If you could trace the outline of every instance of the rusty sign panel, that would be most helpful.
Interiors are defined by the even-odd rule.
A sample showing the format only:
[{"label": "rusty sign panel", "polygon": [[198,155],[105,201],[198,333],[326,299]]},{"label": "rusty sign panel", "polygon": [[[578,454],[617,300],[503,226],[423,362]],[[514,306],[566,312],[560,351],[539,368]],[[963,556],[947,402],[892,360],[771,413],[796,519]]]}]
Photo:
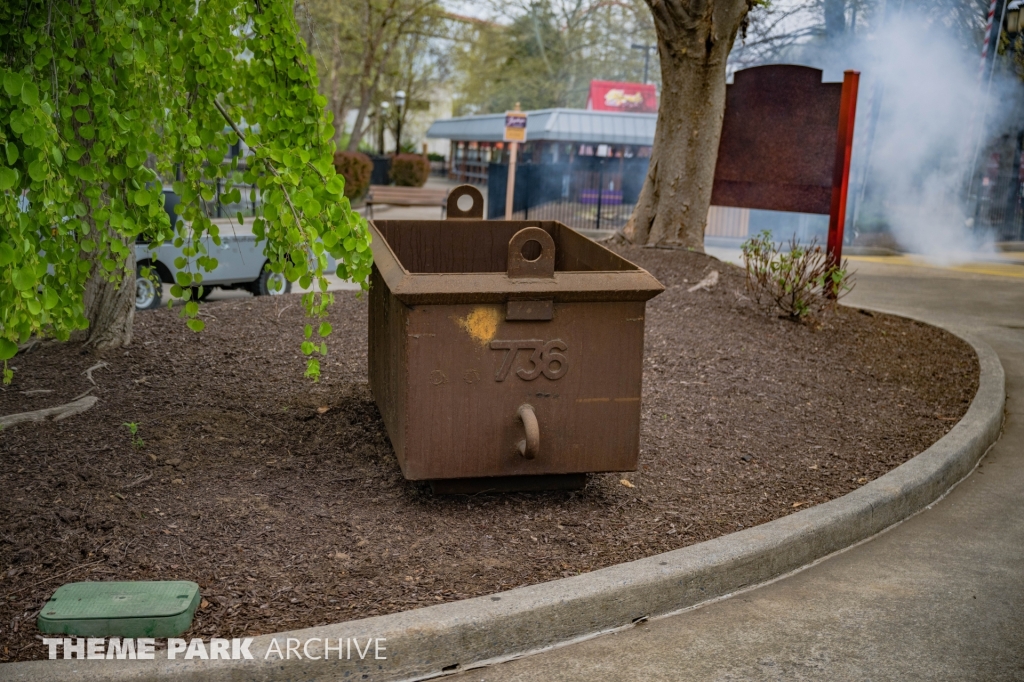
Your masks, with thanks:
[{"label": "rusty sign panel", "polygon": [[369,363],[371,387],[406,479],[433,480],[536,476],[634,470],[638,455],[645,302],[664,289],[650,274],[556,221],[482,221],[482,198],[475,188],[459,189],[458,194],[472,195],[481,212],[448,211],[457,218],[444,221],[377,221],[371,224],[375,265],[371,278],[369,324]]},{"label": "rusty sign panel", "polygon": [[821,83],[821,70],[791,65],[771,65],[737,71],[732,85],[727,86],[726,105],[712,195],[712,205],[824,214],[830,213],[842,87],[842,83]]},{"label": "rusty sign panel", "polygon": [[826,253],[835,265],[840,265],[859,80],[859,71],[845,71],[843,83],[821,83],[821,70],[795,65],[769,65],[737,71],[732,85],[727,86],[726,105],[711,199],[712,205],[830,215]]}]

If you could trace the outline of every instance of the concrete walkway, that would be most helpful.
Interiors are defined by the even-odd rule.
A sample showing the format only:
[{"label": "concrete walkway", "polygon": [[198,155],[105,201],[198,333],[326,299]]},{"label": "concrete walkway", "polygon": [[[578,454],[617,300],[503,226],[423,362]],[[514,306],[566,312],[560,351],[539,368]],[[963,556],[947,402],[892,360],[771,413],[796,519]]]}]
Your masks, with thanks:
[{"label": "concrete walkway", "polygon": [[1008,394],[1005,433],[975,472],[935,506],[874,539],[787,578],[698,609],[489,668],[467,671],[449,679],[495,682],[518,680],[573,681],[699,680],[962,681],[1024,680],[1024,345],[1024,282],[1018,279],[865,261],[854,263],[860,277],[847,303],[897,311],[968,328],[993,346],[1004,364]]}]

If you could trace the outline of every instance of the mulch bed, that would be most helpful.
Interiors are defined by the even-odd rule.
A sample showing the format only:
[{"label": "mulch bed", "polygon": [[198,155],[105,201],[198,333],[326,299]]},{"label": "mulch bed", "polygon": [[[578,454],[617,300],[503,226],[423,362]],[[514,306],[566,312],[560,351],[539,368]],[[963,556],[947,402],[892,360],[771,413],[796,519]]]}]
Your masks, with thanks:
[{"label": "mulch bed", "polygon": [[[331,353],[315,386],[303,378],[301,306],[297,297],[242,298],[203,305],[206,332],[193,334],[173,310],[138,313],[130,349],[86,354],[78,345],[50,343],[14,359],[15,382],[0,394],[0,415],[58,405],[91,388],[83,371],[103,359],[109,366],[93,371],[99,403],[87,412],[63,421],[16,425],[0,435],[0,662],[46,657],[33,622],[41,606],[60,583],[83,580],[194,580],[206,597],[187,636],[249,636],[411,609],[565,577],[701,542],[836,498],[885,473],[935,442],[964,414],[977,388],[978,366],[969,346],[943,331],[903,319],[841,308],[811,324],[797,324],[758,310],[744,295],[742,270],[707,257],[682,251],[624,248],[622,253],[656,275],[668,289],[648,305],[640,470],[626,475],[594,475],[583,491],[439,497],[402,477],[366,383],[366,302],[344,291],[331,311]],[[711,291],[686,291],[713,268],[722,278]],[[126,423],[139,425],[135,445]],[[27,396],[35,388],[54,392]]]}]

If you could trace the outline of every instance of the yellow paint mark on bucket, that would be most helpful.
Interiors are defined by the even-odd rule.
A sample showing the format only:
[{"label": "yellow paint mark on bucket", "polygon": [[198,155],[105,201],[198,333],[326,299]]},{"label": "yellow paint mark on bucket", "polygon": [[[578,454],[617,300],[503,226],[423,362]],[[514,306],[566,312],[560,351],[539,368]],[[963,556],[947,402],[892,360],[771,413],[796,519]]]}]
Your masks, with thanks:
[{"label": "yellow paint mark on bucket", "polygon": [[487,345],[496,335],[499,319],[499,313],[497,309],[492,307],[481,307],[474,309],[466,318],[456,318],[456,322],[476,340],[482,345]]}]

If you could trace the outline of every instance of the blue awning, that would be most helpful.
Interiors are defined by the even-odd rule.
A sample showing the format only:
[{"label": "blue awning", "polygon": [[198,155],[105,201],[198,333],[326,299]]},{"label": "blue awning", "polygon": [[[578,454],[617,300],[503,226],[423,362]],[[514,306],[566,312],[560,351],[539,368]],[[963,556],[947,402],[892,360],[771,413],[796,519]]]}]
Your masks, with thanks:
[{"label": "blue awning", "polygon": [[[597,144],[648,146],[653,144],[657,115],[648,113],[625,113],[563,108],[556,108],[528,112],[527,142],[550,141]],[[489,114],[436,120],[427,131],[426,137],[459,141],[500,142],[503,138],[504,114]]]}]

